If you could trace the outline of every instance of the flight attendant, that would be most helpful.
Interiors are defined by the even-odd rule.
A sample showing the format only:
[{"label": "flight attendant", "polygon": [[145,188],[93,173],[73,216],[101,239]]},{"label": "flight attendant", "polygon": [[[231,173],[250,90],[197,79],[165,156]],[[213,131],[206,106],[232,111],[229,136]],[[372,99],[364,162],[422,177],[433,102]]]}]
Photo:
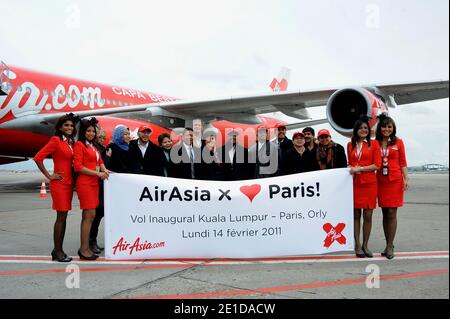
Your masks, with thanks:
[{"label": "flight attendant", "polygon": [[[353,176],[354,200],[354,224],[355,252],[356,256],[361,258],[366,257],[373,258],[373,253],[367,248],[372,226],[372,217],[373,211],[376,207],[377,193],[377,183],[376,170],[380,168],[381,164],[381,158],[379,145],[377,141],[370,141],[370,128],[367,120],[357,120],[354,126],[352,139],[347,146],[348,161],[350,168],[350,172]],[[364,217],[363,230],[363,241],[362,246],[360,240],[360,221],[362,213]]]},{"label": "flight attendant", "polygon": [[[59,118],[55,126],[55,131],[54,135],[49,141],[36,155],[34,159],[39,169],[50,182],[50,187],[52,199],[52,207],[57,213],[53,232],[54,248],[51,253],[53,261],[64,262],[69,262],[73,259],[67,256],[63,249],[63,243],[65,234],[67,214],[72,208],[71,204],[73,195],[73,147],[76,130],[75,126],[78,119],[71,113]],[[54,166],[53,174],[50,174],[44,165],[43,160],[51,154],[53,160]]]},{"label": "flight attendant", "polygon": [[97,121],[94,117],[89,120],[84,120],[81,122],[78,142],[75,143],[74,150],[74,170],[79,174],[76,181],[76,188],[82,211],[81,232],[81,246],[78,252],[80,259],[89,260],[94,260],[98,258],[98,255],[95,255],[90,248],[89,241],[90,230],[95,216],[95,211],[99,204],[99,179],[104,180],[108,178],[109,173],[106,169],[99,150],[94,145],[96,138],[96,127]]},{"label": "flight attendant", "polygon": [[397,208],[403,206],[403,197],[404,193],[408,188],[408,174],[405,147],[403,141],[396,136],[396,126],[394,120],[383,114],[378,117],[379,121],[376,132],[376,139],[380,145],[381,151],[382,165],[377,174],[378,182],[378,204],[381,208],[383,213],[383,225],[386,241],[386,248],[382,255],[389,259],[394,258],[394,242],[397,226]]}]

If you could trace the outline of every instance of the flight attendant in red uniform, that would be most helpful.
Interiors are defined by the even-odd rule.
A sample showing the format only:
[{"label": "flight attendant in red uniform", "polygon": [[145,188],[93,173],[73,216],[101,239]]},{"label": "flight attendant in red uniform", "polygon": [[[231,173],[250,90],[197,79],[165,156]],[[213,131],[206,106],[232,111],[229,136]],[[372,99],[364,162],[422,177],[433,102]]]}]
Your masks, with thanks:
[{"label": "flight attendant in red uniform", "polygon": [[93,118],[89,120],[81,120],[79,139],[75,144],[74,149],[74,170],[79,174],[76,183],[76,188],[82,211],[81,234],[81,246],[78,252],[80,259],[89,260],[94,260],[99,257],[90,250],[89,241],[89,236],[92,223],[95,216],[95,210],[99,204],[99,178],[102,180],[108,178],[109,173],[106,169],[99,151],[93,144],[96,137],[96,128],[97,120]]},{"label": "flight attendant in red uniform", "polygon": [[383,216],[383,225],[386,241],[386,248],[382,255],[389,259],[394,258],[394,246],[393,242],[395,237],[397,226],[397,208],[403,206],[403,197],[404,193],[408,188],[408,174],[405,147],[403,141],[396,136],[396,126],[394,120],[386,115],[383,114],[378,117],[379,121],[376,132],[376,138],[380,145],[381,151],[382,165],[377,174],[378,182],[378,205],[382,208]]},{"label": "flight attendant in red uniform", "polygon": [[[63,243],[65,234],[67,214],[72,208],[71,204],[73,195],[73,147],[76,130],[75,125],[78,119],[71,113],[59,118],[55,126],[55,132],[53,137],[49,141],[36,155],[34,159],[39,169],[50,182],[50,189],[53,203],[52,207],[57,213],[53,232],[54,248],[51,253],[53,261],[65,262],[69,262],[73,259],[66,255],[63,249]],[[53,174],[50,174],[45,167],[43,161],[51,154],[54,165]]]},{"label": "flight attendant in red uniform", "polygon": [[[350,172],[353,176],[354,200],[354,224],[355,252],[356,256],[361,258],[366,257],[373,258],[373,253],[367,248],[372,226],[372,217],[373,211],[376,207],[377,193],[377,182],[376,171],[381,165],[381,158],[379,145],[377,141],[370,141],[370,128],[367,120],[358,120],[354,125],[352,140],[347,144],[348,163],[351,168]],[[363,244],[360,243],[360,222],[362,211],[364,216],[363,231]]]}]

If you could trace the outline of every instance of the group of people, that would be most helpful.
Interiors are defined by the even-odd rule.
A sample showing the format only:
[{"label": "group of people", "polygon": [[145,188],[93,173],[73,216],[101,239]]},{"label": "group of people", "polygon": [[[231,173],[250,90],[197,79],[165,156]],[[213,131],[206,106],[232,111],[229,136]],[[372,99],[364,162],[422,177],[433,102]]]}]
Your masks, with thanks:
[{"label": "group of people", "polygon": [[[95,260],[103,249],[97,242],[99,224],[104,215],[102,181],[108,178],[110,172],[140,174],[187,179],[232,181],[271,177],[319,170],[349,167],[354,179],[355,254],[359,257],[373,257],[367,245],[370,235],[372,214],[377,200],[383,211],[383,223],[387,244],[383,255],[393,259],[393,244],[396,228],[396,210],[403,205],[403,191],[407,186],[406,158],[402,141],[396,137],[395,122],[389,117],[380,117],[375,140],[370,140],[370,128],[367,120],[356,121],[352,139],[347,146],[347,159],[344,147],[332,140],[330,132],[325,129],[319,130],[316,141],[314,128],[308,127],[294,133],[291,141],[286,135],[287,127],[281,123],[277,128],[277,137],[270,141],[268,128],[263,126],[257,127],[255,144],[248,148],[238,143],[239,131],[233,129],[228,132],[228,142],[218,148],[216,143],[217,133],[213,130],[205,130],[201,143],[194,143],[194,130],[185,127],[180,141],[174,144],[170,133],[163,133],[158,136],[158,146],[150,141],[152,130],[149,126],[139,126],[137,139],[132,141],[129,128],[120,124],[114,129],[111,143],[105,147],[106,134],[94,118],[81,120],[77,141],[76,123],[80,120],[72,114],[67,114],[59,119],[55,127],[55,135],[36,155],[34,159],[42,173],[49,179],[54,209],[58,212],[54,227],[54,248],[51,259],[62,262],[68,262],[72,259],[64,253],[63,246],[67,214],[71,209],[74,183],[82,211],[81,242],[78,252],[80,259]],[[50,154],[54,160],[54,174],[49,174],[42,161]],[[360,220],[363,212],[364,217],[362,245],[360,241]]]}]

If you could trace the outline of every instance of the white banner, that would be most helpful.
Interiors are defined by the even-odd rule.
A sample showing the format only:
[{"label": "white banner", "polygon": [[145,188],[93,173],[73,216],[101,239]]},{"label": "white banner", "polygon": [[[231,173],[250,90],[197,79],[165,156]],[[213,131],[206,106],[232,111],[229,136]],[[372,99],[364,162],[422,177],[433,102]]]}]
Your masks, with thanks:
[{"label": "white banner", "polygon": [[105,253],[107,259],[203,258],[253,258],[291,256],[353,250],[354,246],[353,231],[353,183],[348,169],[344,168],[256,180],[229,182],[187,180],[128,174],[111,174],[105,185]]}]

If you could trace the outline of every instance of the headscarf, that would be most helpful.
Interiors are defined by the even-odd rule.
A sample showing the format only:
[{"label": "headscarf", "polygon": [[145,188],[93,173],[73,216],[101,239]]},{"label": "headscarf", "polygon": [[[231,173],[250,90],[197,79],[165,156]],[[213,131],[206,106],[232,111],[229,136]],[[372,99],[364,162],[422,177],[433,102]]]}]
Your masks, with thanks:
[{"label": "headscarf", "polygon": [[335,142],[331,141],[326,145],[319,144],[317,147],[316,156],[317,154],[317,160],[321,171],[322,170],[328,168],[334,168],[334,156],[335,158],[334,150]]},{"label": "headscarf", "polygon": [[129,145],[124,142],[124,131],[129,129],[124,125],[120,125],[116,126],[113,132],[113,143],[117,145],[120,148],[125,151],[128,151],[129,149]]}]

